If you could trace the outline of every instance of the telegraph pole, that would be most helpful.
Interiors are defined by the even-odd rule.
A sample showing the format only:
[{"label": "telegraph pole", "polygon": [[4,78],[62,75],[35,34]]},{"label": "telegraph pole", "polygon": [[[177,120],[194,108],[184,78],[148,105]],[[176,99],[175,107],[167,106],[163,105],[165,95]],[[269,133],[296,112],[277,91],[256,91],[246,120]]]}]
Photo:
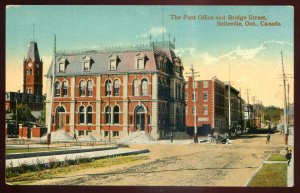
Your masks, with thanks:
[{"label": "telegraph pole", "polygon": [[248,88],[246,89],[247,101],[247,113],[248,115],[247,126],[251,127],[250,126],[250,108],[249,104],[250,106],[249,101],[249,96],[250,92]]},{"label": "telegraph pole", "polygon": [[187,74],[191,74],[193,81],[193,95],[195,96],[193,101],[194,105],[193,103],[194,109],[194,142],[196,143],[198,142],[197,135],[197,114],[196,99],[195,81],[195,76],[201,76],[196,74],[199,74],[199,72],[196,72],[195,69],[194,70],[192,63],[191,65],[191,69],[190,67],[191,72],[189,73],[185,73]]},{"label": "telegraph pole", "polygon": [[285,139],[285,143],[287,146],[288,142],[288,137],[287,122],[287,106],[286,102],[287,104],[286,89],[286,78],[287,78],[285,73],[284,71],[283,56],[283,55],[281,51],[282,67],[283,82],[284,92],[284,125]]},{"label": "telegraph pole", "polygon": [[50,145],[51,139],[51,133],[52,119],[53,103],[54,98],[55,80],[56,61],[56,35],[54,35],[54,45],[53,54],[54,56],[52,70],[52,84],[51,86],[52,90],[51,88],[50,105],[50,109],[48,113],[50,113],[48,125],[47,130],[47,141]]}]

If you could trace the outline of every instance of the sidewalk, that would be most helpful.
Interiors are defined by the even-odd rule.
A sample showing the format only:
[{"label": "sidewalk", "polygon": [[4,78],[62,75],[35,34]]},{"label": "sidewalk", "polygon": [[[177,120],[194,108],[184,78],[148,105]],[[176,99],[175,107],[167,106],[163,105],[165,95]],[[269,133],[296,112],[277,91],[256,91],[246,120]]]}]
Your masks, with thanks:
[{"label": "sidewalk", "polygon": [[22,164],[35,165],[33,164],[42,163],[48,163],[53,160],[61,162],[67,160],[72,160],[78,158],[93,158],[98,159],[110,157],[115,156],[136,155],[136,154],[149,153],[150,151],[146,149],[147,150],[134,150],[127,148],[119,148],[117,149],[107,150],[103,151],[99,151],[85,152],[69,154],[61,155],[55,155],[47,156],[33,157],[17,159],[7,159],[6,162],[6,167],[17,167]]}]

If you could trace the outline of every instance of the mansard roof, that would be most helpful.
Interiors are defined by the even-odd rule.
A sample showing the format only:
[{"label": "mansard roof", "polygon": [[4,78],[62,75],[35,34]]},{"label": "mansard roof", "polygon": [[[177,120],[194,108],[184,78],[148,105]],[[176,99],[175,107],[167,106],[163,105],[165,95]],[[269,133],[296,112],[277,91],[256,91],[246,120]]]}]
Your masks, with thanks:
[{"label": "mansard roof", "polygon": [[28,51],[26,59],[26,61],[32,60],[30,61],[35,61],[39,62],[40,60],[40,58],[38,48],[37,43],[33,41],[31,41],[29,45]]},{"label": "mansard roof", "polygon": [[[121,73],[144,72],[153,72],[157,71],[156,58],[162,56],[172,62],[174,57],[176,57],[174,52],[170,47],[161,49],[159,49],[153,45],[154,46],[133,47],[121,49],[117,48],[113,48],[102,50],[92,50],[84,51],[70,52],[62,51],[57,53],[56,60],[56,69],[58,69],[59,62],[61,62],[61,58],[64,58],[68,63],[67,67],[66,67],[64,72],[55,72],[56,76],[86,75],[99,74],[112,74]],[[92,58],[93,62],[91,66],[89,71],[83,71],[82,66],[85,58]],[[144,69],[136,69],[137,58],[140,58],[140,56],[146,57]],[[116,70],[109,70],[109,61],[113,58],[118,58],[118,65]],[[51,76],[54,63],[53,61],[50,67],[46,76]]]}]

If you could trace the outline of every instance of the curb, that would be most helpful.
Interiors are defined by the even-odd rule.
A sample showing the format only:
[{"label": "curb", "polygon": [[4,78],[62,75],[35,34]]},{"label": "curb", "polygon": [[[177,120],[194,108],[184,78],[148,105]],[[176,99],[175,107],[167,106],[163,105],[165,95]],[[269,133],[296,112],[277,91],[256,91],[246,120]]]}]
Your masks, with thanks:
[{"label": "curb", "polygon": [[50,151],[46,152],[38,152],[24,153],[8,154],[4,157],[7,159],[17,159],[33,157],[51,156],[58,155],[68,154],[81,153],[85,152],[102,151],[116,149],[118,149],[118,147],[104,147],[106,148],[101,148],[85,149],[67,150]]}]

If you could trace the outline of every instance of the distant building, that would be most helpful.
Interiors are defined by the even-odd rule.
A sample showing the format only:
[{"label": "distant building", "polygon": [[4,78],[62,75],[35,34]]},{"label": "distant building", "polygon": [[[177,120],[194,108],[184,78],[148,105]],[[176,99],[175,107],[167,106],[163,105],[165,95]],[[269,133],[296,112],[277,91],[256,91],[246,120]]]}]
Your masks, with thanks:
[{"label": "distant building", "polygon": [[44,96],[42,95],[43,75],[43,64],[42,60],[39,55],[38,47],[36,42],[32,41],[29,45],[27,56],[23,61],[23,92],[6,92],[6,98],[5,102],[6,106],[6,112],[10,113],[16,110],[16,104],[25,104],[33,111],[42,111],[43,107]]},{"label": "distant building", "polygon": [[[172,131],[184,130],[184,89],[183,66],[180,59],[174,53],[175,45],[170,42],[160,42],[135,47],[113,48],[75,52],[68,52],[62,51],[57,53],[55,64],[53,62],[46,75],[47,80],[46,118],[47,124],[51,124],[51,131],[55,131],[62,128],[72,136],[92,136],[98,139],[117,139],[126,137],[132,132],[143,133],[155,139],[160,139]],[[53,82],[54,80],[54,100],[51,114],[50,112],[50,102]],[[53,67],[55,72],[55,79],[53,80],[52,72]],[[53,122],[49,123],[50,117]]]},{"label": "distant building", "polygon": [[[212,128],[220,131],[228,129],[229,112],[228,103],[228,85],[216,78],[209,80],[195,80],[195,93],[193,86],[193,80],[190,76],[187,82],[186,80],[185,88],[186,114],[185,112],[186,122],[186,127],[189,134],[194,134],[194,127],[195,113],[196,117],[197,133],[200,135],[206,135]],[[231,90],[231,125],[234,130],[238,129],[242,124],[243,114],[241,105],[243,100],[239,97],[239,91],[230,86]],[[196,110],[194,107],[194,100],[196,103]]]}]

